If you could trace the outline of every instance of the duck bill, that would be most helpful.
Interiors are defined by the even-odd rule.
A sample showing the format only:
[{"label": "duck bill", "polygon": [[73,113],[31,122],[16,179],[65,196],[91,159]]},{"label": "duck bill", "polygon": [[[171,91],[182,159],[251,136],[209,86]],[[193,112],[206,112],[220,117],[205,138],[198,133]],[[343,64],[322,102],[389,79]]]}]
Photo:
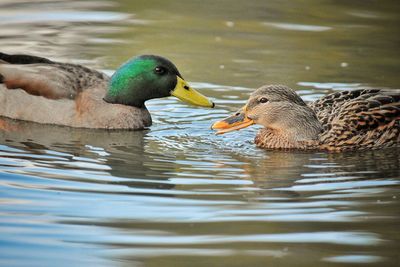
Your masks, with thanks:
[{"label": "duck bill", "polygon": [[216,134],[222,134],[233,131],[242,129],[250,126],[256,123],[253,120],[249,119],[243,111],[245,108],[242,109],[242,110],[237,113],[222,120],[214,123],[211,128],[218,131],[217,132]]},{"label": "duck bill", "polygon": [[201,94],[189,86],[189,85],[186,81],[181,78],[177,76],[177,83],[174,89],[171,91],[171,95],[174,96],[183,101],[194,105],[213,108],[216,105],[205,96]]}]

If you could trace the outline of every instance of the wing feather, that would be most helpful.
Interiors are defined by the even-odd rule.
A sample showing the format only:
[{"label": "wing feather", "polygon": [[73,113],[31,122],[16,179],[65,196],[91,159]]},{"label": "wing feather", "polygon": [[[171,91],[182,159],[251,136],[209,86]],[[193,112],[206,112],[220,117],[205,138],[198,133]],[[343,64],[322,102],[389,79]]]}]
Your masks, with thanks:
[{"label": "wing feather", "polygon": [[107,76],[95,70],[90,69],[80,65],[54,62],[44,58],[26,55],[11,55],[0,53],[0,82],[5,84],[8,89],[23,89],[29,94],[41,96],[52,99],[59,99],[64,98],[71,99],[75,99],[78,94],[84,90],[90,87],[108,80]]},{"label": "wing feather", "polygon": [[330,100],[330,96],[325,97],[317,101],[312,107],[317,110],[317,117],[322,117],[321,121],[326,122],[324,132],[321,136],[321,142],[325,148],[333,150],[338,149],[344,150],[347,146],[350,149],[364,148],[383,147],[392,145],[400,140],[400,90],[383,90],[369,89],[367,90],[357,90],[357,92],[343,92],[343,95],[338,95],[338,103],[332,103],[328,101],[328,105],[324,105],[325,100]]}]

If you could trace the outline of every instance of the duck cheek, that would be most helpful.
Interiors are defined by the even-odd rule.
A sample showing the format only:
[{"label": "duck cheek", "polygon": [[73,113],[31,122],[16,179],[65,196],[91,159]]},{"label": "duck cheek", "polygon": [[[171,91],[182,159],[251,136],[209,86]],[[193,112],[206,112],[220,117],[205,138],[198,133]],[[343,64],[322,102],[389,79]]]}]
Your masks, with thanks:
[{"label": "duck cheek", "polygon": [[261,120],[258,116],[254,119],[252,120],[256,123],[255,124],[261,125],[265,125],[265,123],[261,117]]},{"label": "duck cheek", "polygon": [[250,113],[246,113],[246,116],[247,118],[252,120],[257,123],[258,119],[259,121],[259,116],[255,114]]},{"label": "duck cheek", "polygon": [[272,123],[273,124],[268,116],[262,115],[258,115],[256,116],[252,116],[254,117],[253,122],[254,120],[255,124],[261,125],[265,127],[269,127]]}]

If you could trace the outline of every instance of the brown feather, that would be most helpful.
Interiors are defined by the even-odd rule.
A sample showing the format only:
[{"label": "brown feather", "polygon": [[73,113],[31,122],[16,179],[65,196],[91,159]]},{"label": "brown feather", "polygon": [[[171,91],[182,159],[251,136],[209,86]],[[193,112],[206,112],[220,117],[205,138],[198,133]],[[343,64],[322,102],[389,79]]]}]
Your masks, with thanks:
[{"label": "brown feather", "polygon": [[35,63],[39,60],[37,60],[30,64],[26,60],[21,64],[15,64],[14,62],[20,63],[22,60],[15,60],[10,63],[6,61],[0,61],[0,69],[1,81],[9,89],[23,89],[28,93],[34,95],[41,96],[52,99],[63,99],[61,98],[73,99],[81,92],[89,88],[101,83],[107,82],[109,78],[105,75],[97,71],[89,69],[83,66],[79,65],[51,62]]},{"label": "brown feather", "polygon": [[[248,102],[252,104],[245,113],[256,117],[265,128],[261,129],[255,139],[256,145],[263,148],[272,149],[288,149],[342,151],[380,148],[400,145],[400,90],[390,90],[370,89],[338,92],[327,95],[305,107],[298,101],[287,100],[286,96],[295,92],[286,86],[264,86],[253,93]],[[267,97],[275,96],[282,94],[281,100],[273,100],[270,105],[258,108],[255,99],[261,95]],[[304,127],[306,122],[317,130],[322,126],[323,131],[314,137],[310,133],[308,140],[298,140],[297,136],[301,135],[305,131],[309,131],[309,127]],[[317,117],[308,116],[308,119],[297,122],[294,118],[309,106]],[[282,101],[281,108],[284,104],[288,107],[284,110],[277,107],[271,109],[273,102],[277,105]],[[270,121],[275,121],[274,125],[270,125]],[[284,121],[293,122],[285,125]]]}]

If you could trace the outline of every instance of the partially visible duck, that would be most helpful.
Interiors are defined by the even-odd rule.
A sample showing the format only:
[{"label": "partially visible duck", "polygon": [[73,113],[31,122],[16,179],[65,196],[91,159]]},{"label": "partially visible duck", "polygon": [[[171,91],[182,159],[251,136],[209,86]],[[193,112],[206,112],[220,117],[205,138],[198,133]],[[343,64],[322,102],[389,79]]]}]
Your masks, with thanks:
[{"label": "partially visible duck", "polygon": [[254,124],[265,126],[258,133],[255,139],[255,143],[259,148],[274,149],[286,149],[338,151],[369,149],[374,149],[400,145],[400,90],[370,89],[338,92],[327,95],[318,100],[307,105],[291,88],[281,85],[268,85],[260,88],[252,93],[246,105],[235,114],[212,125],[213,129],[218,130],[219,134],[241,129]]},{"label": "partially visible duck", "polygon": [[149,127],[153,122],[144,102],[150,99],[174,96],[186,102],[203,107],[214,107],[213,103],[204,96],[193,89],[189,85],[183,78],[173,63],[163,57],[154,55],[142,55],[131,59],[124,64],[110,77],[98,71],[80,65],[56,62],[45,58],[27,55],[10,55],[0,52],[0,116],[33,122],[87,128],[124,129],[132,129],[137,130]]}]

